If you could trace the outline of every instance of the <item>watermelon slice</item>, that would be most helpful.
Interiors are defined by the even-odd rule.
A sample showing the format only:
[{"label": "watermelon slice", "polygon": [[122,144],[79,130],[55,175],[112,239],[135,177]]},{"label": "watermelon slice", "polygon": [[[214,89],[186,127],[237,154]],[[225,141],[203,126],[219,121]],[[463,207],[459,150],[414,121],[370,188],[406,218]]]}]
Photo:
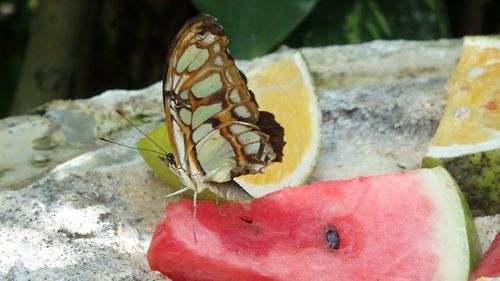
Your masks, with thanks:
[{"label": "watermelon slice", "polygon": [[159,271],[173,280],[421,280],[441,280],[466,281],[480,255],[480,249],[467,205],[454,181],[443,168],[416,170],[400,174],[359,178],[345,181],[320,182],[307,186],[284,189],[254,200],[249,204],[228,203],[217,207],[211,201],[198,201],[196,229],[197,243],[193,236],[193,201],[188,198],[168,205],[162,220],[157,226],[148,252],[148,261],[152,270]]},{"label": "watermelon slice", "polygon": [[498,233],[489,248],[484,255],[482,260],[477,268],[471,276],[469,280],[475,280],[481,277],[500,277],[500,233]]}]

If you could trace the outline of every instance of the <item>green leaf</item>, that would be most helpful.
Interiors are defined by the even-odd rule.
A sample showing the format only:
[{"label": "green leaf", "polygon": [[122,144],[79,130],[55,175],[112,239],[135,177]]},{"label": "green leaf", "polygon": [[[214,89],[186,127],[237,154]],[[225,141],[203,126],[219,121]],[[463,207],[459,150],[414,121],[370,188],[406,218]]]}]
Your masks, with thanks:
[{"label": "green leaf", "polygon": [[192,0],[193,3],[200,12],[209,14],[217,18],[219,22],[224,28],[229,38],[229,49],[234,56],[239,59],[250,59],[264,54],[270,51],[289,35],[308,14],[314,7],[318,0],[275,0],[273,1],[261,0],[237,1],[231,0]]}]

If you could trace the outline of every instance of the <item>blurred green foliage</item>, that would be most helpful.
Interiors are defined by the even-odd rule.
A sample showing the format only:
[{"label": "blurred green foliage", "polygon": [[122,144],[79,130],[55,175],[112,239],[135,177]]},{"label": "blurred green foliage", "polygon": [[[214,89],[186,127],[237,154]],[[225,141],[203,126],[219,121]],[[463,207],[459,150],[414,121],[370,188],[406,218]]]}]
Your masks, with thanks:
[{"label": "blurred green foliage", "polygon": [[[188,1],[160,0],[137,1],[133,0],[91,0],[97,4],[84,26],[87,30],[79,39],[82,46],[89,45],[88,50],[81,53],[78,59],[88,63],[83,67],[76,67],[71,76],[76,79],[65,98],[85,98],[111,88],[140,88],[162,79],[162,69],[171,38],[184,22],[198,13],[206,13],[217,17],[229,35],[229,49],[236,59],[250,59],[270,52],[283,44],[294,47],[357,43],[378,39],[413,39],[424,40],[435,39],[449,36],[449,26],[446,11],[443,7],[443,0],[288,0],[249,0],[245,1],[223,0],[194,0]],[[18,83],[29,38],[29,28],[34,14],[44,6],[40,0],[0,0],[0,48],[2,55],[0,62],[0,117],[6,116]],[[48,32],[41,37],[50,40],[54,35]],[[22,98],[30,99],[28,95],[24,92]]]},{"label": "blurred green foliage", "polygon": [[292,47],[313,46],[323,46],[337,44],[359,43],[377,39],[406,39],[429,40],[449,36],[446,12],[441,0],[323,0],[317,1],[295,0],[285,0],[267,1],[263,0],[243,1],[221,0],[193,0],[194,4],[200,12],[206,13],[217,17],[227,32],[230,39],[230,50],[236,58],[248,59],[265,54],[280,44],[285,44]]},{"label": "blurred green foliage", "polygon": [[306,19],[285,42],[289,46],[295,47],[302,46],[324,46],[334,44],[351,44],[364,42],[377,39],[400,39],[427,40],[446,37],[450,36],[447,17],[445,9],[440,0],[408,0],[404,1],[396,0],[340,0],[332,1],[322,0],[315,8]]}]

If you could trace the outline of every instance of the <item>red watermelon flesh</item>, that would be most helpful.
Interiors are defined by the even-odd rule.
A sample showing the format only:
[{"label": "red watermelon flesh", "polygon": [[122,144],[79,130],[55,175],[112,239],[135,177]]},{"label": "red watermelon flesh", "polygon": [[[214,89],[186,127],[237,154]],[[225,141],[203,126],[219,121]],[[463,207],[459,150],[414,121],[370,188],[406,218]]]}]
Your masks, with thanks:
[{"label": "red watermelon flesh", "polygon": [[[476,241],[469,242],[471,236],[470,219],[458,188],[444,169],[436,168],[431,170],[423,169],[400,174],[360,178],[344,181],[319,182],[308,186],[284,189],[254,200],[249,204],[228,203],[218,207],[211,201],[198,201],[196,228],[197,243],[193,235],[193,201],[186,199],[168,205],[161,221],[157,226],[148,253],[148,261],[152,270],[159,271],[173,280],[370,280],[452,280],[456,281],[467,280],[473,260],[478,254]],[[339,239],[338,250],[329,247],[325,235],[335,229]]]},{"label": "red watermelon flesh", "polygon": [[481,277],[500,277],[500,233],[497,233],[496,237],[488,249],[485,253],[479,265],[475,271],[471,275],[470,280],[475,280]]}]

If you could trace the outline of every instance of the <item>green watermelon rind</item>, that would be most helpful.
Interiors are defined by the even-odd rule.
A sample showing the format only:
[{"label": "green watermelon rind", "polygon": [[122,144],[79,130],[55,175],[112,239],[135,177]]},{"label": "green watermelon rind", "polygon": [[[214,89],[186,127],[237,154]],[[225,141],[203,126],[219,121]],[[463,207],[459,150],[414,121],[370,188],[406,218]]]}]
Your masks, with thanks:
[{"label": "green watermelon rind", "polygon": [[491,150],[483,151],[446,158],[434,157],[428,156],[423,158],[422,165],[423,168],[433,168],[439,166],[443,166],[453,177],[466,197],[472,212],[474,216],[493,215],[500,213],[500,148]]},{"label": "green watermelon rind", "polygon": [[[436,207],[440,209],[437,213],[440,217],[439,221],[445,221],[449,223],[437,230],[442,239],[442,245],[449,245],[446,251],[441,251],[437,248],[437,252],[442,254],[447,253],[447,256],[440,257],[442,261],[455,260],[455,262],[450,262],[454,266],[444,267],[440,280],[447,280],[451,276],[456,276],[455,280],[467,280],[468,276],[476,267],[481,257],[481,248],[470,210],[466,201],[459,187],[449,173],[442,167],[438,167],[433,169],[422,169],[424,177],[429,184],[425,185],[427,193]],[[468,268],[456,268],[456,259],[464,259],[461,264],[468,264]],[[455,245],[464,245],[467,249],[459,249]],[[442,187],[442,192],[436,192],[435,187]],[[464,250],[469,254],[463,255]],[[456,239],[462,240],[464,241],[456,241]],[[462,273],[457,273],[462,269]],[[458,278],[456,274],[460,275]]]},{"label": "green watermelon rind", "polygon": [[470,274],[477,267],[481,260],[482,256],[482,251],[478,233],[475,227],[473,217],[466,198],[462,192],[459,186],[455,182],[455,186],[461,202],[464,213],[464,217],[466,225],[467,237],[468,237],[470,258]]}]

